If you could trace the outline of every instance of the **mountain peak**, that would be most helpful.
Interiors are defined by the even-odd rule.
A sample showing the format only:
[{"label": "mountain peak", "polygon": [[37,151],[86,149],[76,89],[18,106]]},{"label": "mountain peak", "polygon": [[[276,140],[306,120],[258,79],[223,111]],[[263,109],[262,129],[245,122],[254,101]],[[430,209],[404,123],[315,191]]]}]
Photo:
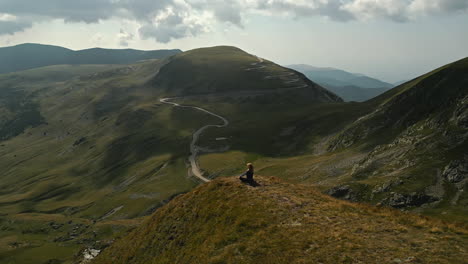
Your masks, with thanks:
[{"label": "mountain peak", "polygon": [[342,99],[306,78],[303,74],[250,54],[238,48],[230,46],[216,46],[191,50],[177,55],[170,58],[154,80],[154,85],[164,89],[172,96],[203,94],[242,93],[243,96],[248,95],[252,96],[259,95],[283,93],[306,102],[341,102]]}]

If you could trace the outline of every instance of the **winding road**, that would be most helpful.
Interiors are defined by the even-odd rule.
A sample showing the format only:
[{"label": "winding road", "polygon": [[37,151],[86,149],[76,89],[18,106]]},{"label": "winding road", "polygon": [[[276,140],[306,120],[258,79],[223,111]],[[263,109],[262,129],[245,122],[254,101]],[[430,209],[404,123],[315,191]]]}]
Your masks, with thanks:
[{"label": "winding road", "polygon": [[[201,134],[207,129],[211,127],[221,128],[229,126],[229,121],[225,118],[217,114],[211,112],[203,108],[194,106],[181,105],[171,101],[188,97],[174,97],[172,98],[163,98],[159,100],[162,103],[174,106],[174,107],[191,108],[206,113],[222,120],[224,124],[212,124],[203,126],[194,133],[190,146],[190,153],[189,160],[192,174],[204,182],[209,182],[210,180],[203,176],[197,161],[197,157],[202,149],[198,146],[196,144]],[[218,96],[222,95],[227,96],[227,95],[238,96],[255,95],[273,93],[277,93],[277,89],[269,91],[250,91],[240,92],[240,91],[221,94],[217,94]],[[251,63],[249,68],[245,69],[245,71],[259,71],[267,67],[263,65],[264,59],[257,57],[258,62]],[[282,92],[299,89],[307,88],[309,86],[306,82],[305,84],[281,89]],[[266,76],[265,79],[274,78],[282,78],[295,76],[295,73],[289,73],[282,75],[270,76]],[[284,84],[293,84],[301,81],[300,77],[287,80],[282,79]]]},{"label": "winding road", "polygon": [[191,108],[208,114],[218,118],[223,121],[223,125],[216,125],[212,124],[210,125],[206,125],[196,131],[193,135],[193,137],[190,145],[190,149],[191,155],[189,156],[189,160],[191,168],[192,174],[204,182],[209,182],[210,180],[203,176],[197,162],[197,156],[200,150],[200,149],[196,144],[201,134],[207,129],[211,127],[223,128],[229,125],[229,121],[225,118],[200,107],[192,106],[181,105],[170,100],[181,99],[183,97],[175,98],[164,98],[160,99],[161,103],[172,105],[176,107],[187,108]]}]

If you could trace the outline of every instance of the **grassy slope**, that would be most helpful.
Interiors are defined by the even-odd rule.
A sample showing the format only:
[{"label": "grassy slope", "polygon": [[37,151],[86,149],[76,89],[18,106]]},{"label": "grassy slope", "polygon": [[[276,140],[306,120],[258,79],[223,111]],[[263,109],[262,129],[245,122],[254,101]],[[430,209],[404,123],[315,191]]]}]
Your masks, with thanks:
[{"label": "grassy slope", "polygon": [[[435,189],[440,202],[431,206],[407,208],[449,220],[466,221],[468,196],[462,190],[440,178],[444,167],[452,160],[463,159],[467,149],[466,130],[454,117],[463,113],[463,99],[466,94],[467,59],[443,67],[392,90],[372,100],[358,104],[346,104],[303,106],[285,104],[278,107],[260,104],[260,99],[255,100],[212,102],[206,100],[198,102],[219,111],[234,121],[227,129],[208,131],[203,142],[207,145],[231,145],[231,152],[203,155],[200,160],[202,167],[209,175],[230,176],[237,174],[242,170],[245,162],[254,161],[259,172],[298,182],[319,184],[322,190],[344,184],[350,184],[357,195],[356,199],[379,203],[394,192],[405,194],[414,193],[425,193]],[[393,186],[384,192],[372,193],[380,187],[401,180],[404,184]],[[217,137],[228,137],[227,141],[213,141]],[[327,147],[333,151],[323,152]],[[458,196],[457,203],[452,201]]]},{"label": "grassy slope", "polygon": [[[205,94],[227,92],[231,93],[235,92],[258,91],[272,91],[296,87],[306,85],[307,88],[301,90],[308,102],[339,102],[343,101],[339,97],[307,79],[303,74],[280,66],[271,62],[267,61],[260,62],[260,59],[237,48],[225,46],[197,49],[173,56],[165,67],[160,72],[153,81],[156,86],[166,89],[168,94],[173,95]],[[287,82],[297,78],[298,82]],[[296,96],[295,100],[300,100],[302,97]]]},{"label": "grassy slope", "polygon": [[[233,48],[221,47],[221,58],[214,68],[206,61],[216,59],[220,52],[218,48],[189,52],[185,61],[176,56],[161,71],[162,77],[153,78],[163,62],[147,62],[130,66],[59,66],[0,76],[0,84],[14,91],[21,90],[28,102],[33,102],[43,121],[36,123],[24,122],[24,133],[0,143],[0,165],[4,168],[1,174],[0,195],[1,221],[6,224],[18,215],[30,214],[62,216],[87,220],[98,220],[97,225],[110,220],[116,228],[130,226],[125,222],[114,223],[113,220],[138,218],[150,213],[173,195],[192,189],[198,182],[186,177],[185,162],[192,131],[208,123],[219,123],[217,119],[191,110],[175,108],[157,103],[160,96],[175,95],[181,92],[198,93],[222,92],[217,96],[191,97],[180,102],[201,106],[227,117],[232,124],[224,129],[209,129],[201,138],[201,145],[216,148],[231,145],[231,152],[204,155],[199,162],[210,176],[231,176],[239,173],[246,161],[255,161],[257,171],[296,182],[317,183],[324,189],[343,183],[378,185],[387,181],[389,177],[353,178],[351,172],[353,165],[364,159],[373,147],[352,146],[346,149],[327,152],[327,140],[347,127],[353,127],[352,122],[407,89],[408,84],[370,101],[362,103],[309,104],[320,89],[311,89],[315,93],[303,95],[292,92],[250,95],[228,95],[225,89],[281,89],[289,87],[281,77],[270,85],[271,79],[264,79],[275,71],[290,74],[288,70],[266,61],[261,71],[248,72],[238,67],[251,67],[258,59]],[[23,231],[20,226],[0,231],[4,237],[14,237],[9,243],[0,243],[0,261],[14,261],[19,255],[33,259],[37,251],[50,246],[50,240],[40,229],[50,222],[29,219],[26,225],[37,226],[34,232],[34,244],[28,244],[32,237],[13,235]],[[466,219],[466,213],[460,208],[444,203],[436,214],[440,216],[449,207],[458,212],[458,220]],[[3,106],[0,114],[12,119],[19,112]],[[420,189],[417,185],[421,178],[415,177],[415,181],[401,187],[410,191]],[[109,238],[116,234],[108,230],[98,233],[98,238]],[[82,246],[76,239],[68,243],[75,252]],[[243,74],[251,76],[241,85],[236,82]],[[122,206],[120,210],[106,218],[102,219],[107,213]],[[431,169],[443,167],[445,163],[433,163]],[[43,257],[55,258],[56,250],[49,250],[51,254]],[[228,137],[228,141],[215,141],[215,137]],[[19,248],[10,247],[10,242],[19,242]],[[181,66],[196,62],[182,72]],[[422,165],[419,176],[428,172]],[[215,72],[219,69],[227,70],[226,75]],[[453,152],[449,158],[456,158],[461,154]],[[378,145],[381,139],[377,137],[372,146]],[[226,57],[226,50],[232,51],[233,55]],[[199,73],[204,79],[196,79]],[[451,212],[446,218],[453,219]],[[234,67],[226,62],[232,60]]]},{"label": "grassy slope", "polygon": [[[0,76],[0,83],[14,93],[20,91],[29,102],[33,102],[41,122],[26,120],[17,136],[2,141],[0,145],[0,163],[2,167],[0,189],[1,222],[8,223],[18,214],[55,215],[101,222],[116,219],[129,219],[147,215],[175,194],[188,191],[198,183],[194,180],[186,177],[185,159],[188,154],[188,147],[193,131],[206,123],[213,122],[210,116],[183,109],[172,108],[158,103],[159,91],[153,87],[145,85],[148,79],[153,77],[160,64],[154,61],[128,66],[55,66]],[[39,218],[26,221],[28,225],[33,226],[32,236],[21,236],[21,227],[15,224],[0,232],[2,236],[10,238],[15,247],[0,242],[0,262],[37,263],[35,259],[38,251],[44,250],[44,259],[64,259],[57,250],[46,250],[47,246],[60,247],[61,243],[51,242],[49,231],[40,231],[48,228],[49,221],[43,221]],[[66,243],[75,254],[83,245],[78,237]],[[24,108],[14,105],[9,107],[12,120],[17,120]],[[100,219],[114,208],[123,208],[105,219]],[[102,233],[98,233],[98,238],[110,237],[114,232]],[[66,235],[66,232],[58,232],[57,236]],[[74,254],[68,254],[66,258],[71,259]]]},{"label": "grassy slope", "polygon": [[[19,120],[23,102],[31,102],[36,116],[21,123],[18,130],[6,135],[0,146],[0,165],[3,169],[1,174],[0,193],[1,222],[6,223],[14,222],[13,227],[4,229],[0,234],[10,239],[8,243],[0,243],[0,261],[8,262],[20,261],[33,264],[38,251],[44,250],[44,260],[50,259],[71,260],[46,248],[64,246],[75,252],[85,245],[90,246],[89,241],[83,244],[80,237],[86,237],[90,231],[86,231],[64,244],[53,242],[52,236],[68,236],[66,231],[54,231],[48,226],[52,220],[44,221],[43,217],[80,219],[84,221],[97,220],[87,230],[95,230],[100,223],[114,220],[139,218],[152,212],[173,196],[191,189],[199,183],[187,176],[186,159],[192,132],[205,124],[219,122],[214,117],[188,109],[175,108],[158,103],[158,99],[168,91],[151,81],[166,61],[149,61],[129,66],[105,66],[93,65],[71,66],[54,66],[0,76],[0,85],[4,93],[22,93],[22,99],[13,105],[11,99],[0,101],[2,115],[10,120]],[[268,62],[268,71],[255,73],[255,79],[244,81],[251,87],[256,86],[248,81],[269,83],[262,88],[272,90],[280,87],[289,87],[281,80],[258,80],[275,71],[290,75],[291,71]],[[231,48],[220,48],[226,57],[220,60],[229,66],[229,59],[240,55],[239,62],[233,61],[233,69],[240,65],[251,67],[255,57]],[[248,72],[243,69],[226,81],[226,76],[204,75],[201,83],[217,83],[216,87],[227,81],[234,83]],[[326,97],[313,97],[322,92],[321,88],[309,82],[312,93],[305,102],[326,98],[340,100],[335,95],[325,92]],[[209,48],[188,53],[188,57],[212,59]],[[13,219],[20,215],[38,215],[23,224]],[[98,232],[98,240],[113,237],[114,232]],[[33,227],[30,236],[21,236],[24,225]],[[181,72],[177,71],[170,78],[178,80]],[[115,224],[116,228],[128,226],[125,222]],[[298,96],[290,95],[289,100],[295,101]],[[213,48],[215,55],[219,48]]]},{"label": "grassy slope", "polygon": [[466,245],[468,232],[464,227],[445,224],[439,221],[402,213],[398,211],[348,203],[325,196],[309,186],[288,184],[275,178],[257,177],[260,186],[254,188],[240,183],[236,178],[220,179],[199,187],[190,193],[180,196],[158,211],[147,221],[130,234],[124,237],[107,249],[93,263],[99,264],[110,263],[126,263],[131,264],[142,263],[388,263],[401,261],[415,263],[461,263],[467,258]]},{"label": "grassy slope", "polygon": [[[454,103],[464,97],[468,93],[466,87],[468,80],[467,76],[468,66],[468,58],[467,58],[442,67],[391,90],[371,100],[379,104],[375,111],[369,115],[362,118],[347,129],[333,143],[335,148],[341,146],[348,146],[355,143],[361,139],[365,139],[366,144],[387,143],[394,139],[394,137],[408,127],[420,121],[437,115],[442,118],[446,118],[445,113],[453,111]],[[392,130],[392,133],[388,133],[388,130]]]}]

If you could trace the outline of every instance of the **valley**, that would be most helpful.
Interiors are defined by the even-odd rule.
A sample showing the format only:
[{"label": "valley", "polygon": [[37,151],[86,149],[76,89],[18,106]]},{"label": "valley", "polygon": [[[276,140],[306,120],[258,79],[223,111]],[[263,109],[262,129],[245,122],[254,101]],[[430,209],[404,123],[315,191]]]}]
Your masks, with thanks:
[{"label": "valley", "polygon": [[[341,199],[397,208],[412,213],[408,217],[422,220],[412,212],[454,223],[453,229],[434,219],[423,225],[424,233],[404,224],[399,227],[424,238],[425,243],[443,234],[453,238],[458,246],[463,245],[465,230],[462,223],[466,223],[468,197],[465,192],[467,181],[467,83],[468,59],[449,64],[401,85],[365,102],[346,102],[301,73],[247,53],[235,47],[222,46],[188,51],[167,58],[142,61],[126,65],[59,65],[0,75],[0,140],[0,208],[0,263],[72,263],[81,261],[85,250],[103,250],[135,228],[136,236],[154,216],[180,206],[168,205],[173,200],[183,203],[183,197],[192,196],[211,205],[209,192],[202,190],[225,184],[232,189],[245,188],[233,182],[232,177],[241,173],[247,162],[253,162],[261,181],[268,186],[284,186],[267,192],[269,197],[286,194],[286,186],[312,192],[322,201],[354,211],[374,212],[372,208],[336,200],[320,193],[326,193]],[[388,221],[403,221],[406,215],[391,209],[381,209]],[[454,249],[454,259],[463,259],[463,250]],[[195,197],[194,191],[208,192],[207,198]],[[451,260],[441,256],[434,247],[434,254],[447,263]],[[229,245],[223,245],[221,250],[232,253]],[[113,248],[118,248],[128,242],[118,242]],[[394,258],[400,258],[408,252],[401,252]],[[290,234],[279,232],[279,237]],[[361,258],[350,253],[350,258]],[[310,212],[318,208],[307,207]]]}]

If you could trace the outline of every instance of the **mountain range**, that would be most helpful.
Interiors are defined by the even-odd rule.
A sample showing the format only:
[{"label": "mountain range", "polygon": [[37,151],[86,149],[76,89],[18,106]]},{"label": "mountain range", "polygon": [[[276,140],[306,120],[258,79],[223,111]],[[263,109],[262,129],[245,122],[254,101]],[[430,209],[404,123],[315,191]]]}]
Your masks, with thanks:
[{"label": "mountain range", "polygon": [[174,55],[181,52],[180,50],[161,50],[145,51],[129,49],[118,50],[114,49],[107,49],[97,48],[75,51],[61,47],[48,45],[34,44],[23,44],[15,46],[0,48],[0,73],[6,73],[30,69],[40,67],[65,64],[73,65],[84,64],[125,64],[132,63],[143,60],[154,59],[160,59]]},{"label": "mountain range", "polygon": [[333,68],[324,68],[301,64],[289,65],[287,67],[294,69],[303,73],[310,79],[314,81],[343,98],[346,101],[356,101],[360,102],[368,100],[394,87],[394,85],[361,74],[352,73]]},{"label": "mountain range", "polygon": [[[347,102],[302,73],[248,53],[235,47],[221,46],[183,52],[159,59],[140,60],[131,64],[58,65],[0,74],[0,213],[0,263],[74,263],[102,251],[95,263],[172,263],[176,262],[223,263],[317,263],[388,261],[424,262],[430,258],[440,263],[455,263],[466,258],[466,225],[468,198],[464,190],[468,181],[467,133],[468,127],[468,58],[444,66],[364,102]],[[247,162],[254,162],[258,187],[241,184],[237,179]],[[203,177],[213,182],[204,184],[194,175],[188,157],[194,157]],[[225,127],[220,117],[228,121]]]}]

